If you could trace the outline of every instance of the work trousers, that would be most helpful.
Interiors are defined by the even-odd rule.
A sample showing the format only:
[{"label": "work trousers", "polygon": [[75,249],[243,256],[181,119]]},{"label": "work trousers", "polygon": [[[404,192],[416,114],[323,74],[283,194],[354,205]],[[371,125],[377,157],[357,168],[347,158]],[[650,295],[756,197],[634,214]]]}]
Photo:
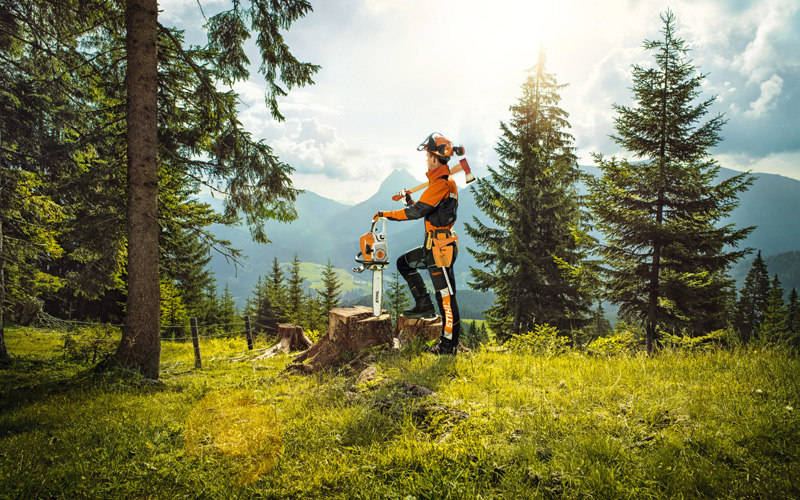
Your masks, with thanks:
[{"label": "work trousers", "polygon": [[442,337],[457,342],[460,334],[460,315],[456,297],[455,281],[453,269],[458,253],[455,248],[453,260],[450,266],[443,268],[436,266],[431,252],[424,247],[418,247],[398,257],[397,268],[408,284],[415,301],[424,295],[429,294],[419,270],[427,269],[435,290],[437,304],[443,320],[443,326]]}]

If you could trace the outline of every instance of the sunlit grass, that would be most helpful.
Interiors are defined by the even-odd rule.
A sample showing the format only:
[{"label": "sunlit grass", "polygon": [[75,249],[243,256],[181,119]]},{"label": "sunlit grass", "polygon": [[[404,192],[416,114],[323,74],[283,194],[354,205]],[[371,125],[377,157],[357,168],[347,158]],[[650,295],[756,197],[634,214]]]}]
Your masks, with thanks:
[{"label": "sunlit grass", "polygon": [[[202,339],[203,370],[195,370],[191,342],[162,344],[162,387],[120,374],[95,374],[88,363],[68,360],[53,341],[36,338],[36,331],[8,331],[9,350],[18,357],[0,373],[0,498],[408,498],[797,498],[800,473],[800,361],[778,350],[709,350],[705,352],[665,351],[651,357],[637,354],[601,357],[570,352],[553,356],[483,351],[453,358],[437,358],[414,349],[378,358],[377,369],[384,381],[355,386],[353,377],[338,373],[290,377],[281,373],[291,358],[282,355],[262,360],[247,352],[243,338]],[[224,454],[188,455],[184,448],[187,418],[204,397],[230,390],[250,392],[257,403],[275,410],[282,435],[282,451],[275,466],[257,481],[245,485],[232,471]],[[436,391],[433,397],[417,397],[398,384],[398,380]],[[50,354],[31,350],[52,347]]]}]

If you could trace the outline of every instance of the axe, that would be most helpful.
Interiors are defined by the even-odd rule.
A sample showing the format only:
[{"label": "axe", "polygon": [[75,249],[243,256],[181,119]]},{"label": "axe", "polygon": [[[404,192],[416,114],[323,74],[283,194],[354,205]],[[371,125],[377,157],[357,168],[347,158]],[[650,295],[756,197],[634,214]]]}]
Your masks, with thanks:
[{"label": "axe", "polygon": [[[457,165],[450,170],[451,175],[463,171],[465,174],[466,183],[468,184],[475,180],[475,176],[471,173],[471,169],[466,159],[463,158],[459,160],[459,165]],[[399,201],[406,196],[430,186],[428,181],[409,190],[403,190],[399,192],[391,198],[395,201]]]}]

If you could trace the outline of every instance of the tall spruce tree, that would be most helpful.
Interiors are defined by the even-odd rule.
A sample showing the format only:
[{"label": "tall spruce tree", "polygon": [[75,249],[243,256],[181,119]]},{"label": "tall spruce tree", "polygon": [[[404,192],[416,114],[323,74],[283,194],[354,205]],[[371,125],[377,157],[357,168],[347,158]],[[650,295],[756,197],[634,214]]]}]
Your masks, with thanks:
[{"label": "tall spruce tree", "polygon": [[702,124],[698,123],[708,112],[716,97],[697,102],[704,77],[685,57],[688,51],[685,42],[675,36],[675,15],[669,10],[661,16],[664,23],[663,40],[645,41],[643,47],[654,54],[655,67],[632,66],[635,108],[616,104],[615,134],[612,139],[641,161],[636,163],[593,155],[603,175],[598,179],[589,179],[590,194],[589,203],[596,226],[606,237],[600,249],[606,264],[604,271],[608,301],[619,304],[622,317],[637,318],[645,323],[647,352],[653,351],[659,326],[695,330],[696,321],[707,325],[711,318],[719,317],[732,283],[725,275],[729,266],[743,256],[748,250],[732,250],[753,228],[738,229],[730,225],[716,226],[738,205],[738,194],[747,189],[754,179],[743,173],[715,185],[719,167],[709,155],[709,149],[721,140],[720,131],[725,121],[721,114]]},{"label": "tall spruce tree", "polygon": [[287,294],[284,273],[276,257],[274,257],[267,278],[266,285],[269,299],[271,303],[276,316],[280,322],[286,321],[286,308]]},{"label": "tall spruce tree", "polygon": [[[4,339],[3,324],[10,318],[3,313],[24,305],[40,304],[38,295],[43,292],[52,293],[64,284],[63,277],[51,269],[52,264],[64,250],[59,240],[67,213],[52,195],[47,177],[47,168],[62,165],[76,153],[75,142],[88,118],[77,110],[75,93],[80,72],[69,32],[87,18],[65,18],[59,15],[64,10],[54,2],[34,2],[0,2],[0,131],[0,359],[8,357]],[[46,18],[53,21],[48,26],[40,26]]]},{"label": "tall spruce tree", "polygon": [[279,322],[271,303],[268,287],[268,282],[260,276],[259,276],[256,284],[251,296],[247,300],[245,313],[251,316],[251,320],[254,326],[254,330],[258,332],[264,332],[269,337],[274,336],[277,331]]},{"label": "tall spruce tree", "polygon": [[800,302],[796,288],[793,288],[788,297],[787,310],[787,315],[788,345],[795,348],[795,349],[800,348]]},{"label": "tall spruce tree", "polygon": [[548,323],[562,330],[582,326],[589,308],[585,295],[562,271],[559,261],[575,265],[579,258],[573,232],[581,223],[581,213],[575,185],[579,175],[572,137],[568,132],[568,113],[559,107],[560,98],[559,91],[566,85],[559,85],[554,75],[546,71],[546,52],[542,49],[522,88],[522,95],[517,103],[510,107],[512,117],[508,123],[501,123],[501,135],[496,147],[501,163],[495,168],[489,168],[490,175],[480,180],[472,189],[477,205],[490,221],[488,225],[477,218],[465,226],[469,235],[474,238],[480,250],[468,249],[485,268],[471,268],[472,287],[482,291],[493,290],[497,297],[496,302],[485,314],[491,329],[500,339],[533,330],[535,324]]},{"label": "tall spruce tree", "polygon": [[773,343],[782,343],[788,340],[787,310],[785,304],[783,296],[784,292],[777,274],[776,273],[770,283],[764,314],[763,321],[758,330],[758,337],[763,341]]},{"label": "tall spruce tree", "polygon": [[744,342],[748,342],[758,330],[764,319],[764,315],[766,311],[770,285],[767,267],[759,250],[747,274],[736,305],[735,322],[739,331],[740,339]]},{"label": "tall spruce tree", "polygon": [[306,329],[312,331],[319,331],[323,325],[327,326],[326,322],[323,321],[322,306],[319,293],[315,290],[309,288],[304,295],[303,301],[301,306],[303,310],[301,324]]},{"label": "tall spruce tree", "polygon": [[327,263],[322,273],[322,290],[319,291],[319,298],[322,311],[321,311],[326,319],[328,314],[331,309],[339,307],[341,301],[340,296],[343,286],[341,280],[332,265],[330,258],[328,258]]},{"label": "tall spruce tree", "polygon": [[385,305],[393,322],[396,326],[399,315],[412,304],[407,292],[408,288],[399,272],[395,271],[392,275],[391,280],[389,281],[385,297],[386,299]]},{"label": "tall spruce tree", "polygon": [[162,338],[167,338],[171,339],[184,337],[189,335],[190,316],[186,309],[182,295],[175,285],[171,282],[163,279],[160,284],[160,322]]},{"label": "tall spruce tree", "polygon": [[204,291],[203,305],[201,309],[201,313],[197,316],[199,323],[202,327],[200,333],[206,335],[215,333],[216,325],[222,323],[220,301],[217,291],[216,280],[212,279]]},{"label": "tall spruce tree", "polygon": [[242,324],[239,318],[239,312],[232,294],[230,291],[228,283],[226,283],[223,293],[219,299],[219,325],[225,333],[236,333]]},{"label": "tall spruce tree", "polygon": [[[275,119],[282,120],[276,101],[292,88],[309,84],[318,67],[295,59],[285,41],[283,33],[312,8],[307,0],[235,2],[230,9],[211,17],[208,22],[209,44],[204,47],[184,47],[181,32],[159,25],[156,0],[129,0],[125,2],[35,0],[2,2],[0,38],[0,101],[9,96],[21,113],[2,113],[4,130],[20,131],[16,135],[47,146],[47,161],[34,166],[48,175],[50,194],[69,209],[64,264],[55,266],[74,288],[70,291],[94,297],[113,287],[117,293],[129,292],[125,334],[115,360],[152,377],[158,377],[158,241],[157,198],[164,193],[158,177],[166,170],[224,191],[225,216],[244,216],[256,240],[267,241],[263,223],[269,219],[291,220],[296,215],[292,205],[298,191],[291,186],[291,168],[277,159],[267,144],[252,139],[237,119],[238,96],[232,91],[218,90],[218,83],[229,86],[250,76],[243,45],[253,31],[261,58],[259,70],[267,82],[266,104]],[[28,114],[35,129],[4,126]],[[43,103],[50,100],[45,113],[24,97]],[[36,161],[36,156],[14,146],[14,152]],[[46,83],[47,89],[30,92],[32,84]],[[158,206],[158,218],[166,214]]]},{"label": "tall spruce tree", "polygon": [[798,301],[798,293],[796,288],[792,288],[788,298],[787,311],[787,326],[792,337],[800,336],[800,301]]},{"label": "tall spruce tree", "polygon": [[303,306],[305,294],[305,280],[301,273],[301,263],[296,253],[288,269],[287,286],[287,295],[285,307],[286,320],[297,325],[301,324],[304,315]]}]

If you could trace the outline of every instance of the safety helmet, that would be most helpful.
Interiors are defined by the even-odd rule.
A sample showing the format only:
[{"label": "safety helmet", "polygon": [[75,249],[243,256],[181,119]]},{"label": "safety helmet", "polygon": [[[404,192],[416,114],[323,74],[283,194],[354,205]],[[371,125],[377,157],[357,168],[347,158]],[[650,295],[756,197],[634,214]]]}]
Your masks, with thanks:
[{"label": "safety helmet", "polygon": [[451,141],[436,132],[434,132],[427,137],[418,147],[417,150],[429,152],[437,156],[449,158],[454,155],[463,156],[465,151],[462,145],[454,146]]}]

